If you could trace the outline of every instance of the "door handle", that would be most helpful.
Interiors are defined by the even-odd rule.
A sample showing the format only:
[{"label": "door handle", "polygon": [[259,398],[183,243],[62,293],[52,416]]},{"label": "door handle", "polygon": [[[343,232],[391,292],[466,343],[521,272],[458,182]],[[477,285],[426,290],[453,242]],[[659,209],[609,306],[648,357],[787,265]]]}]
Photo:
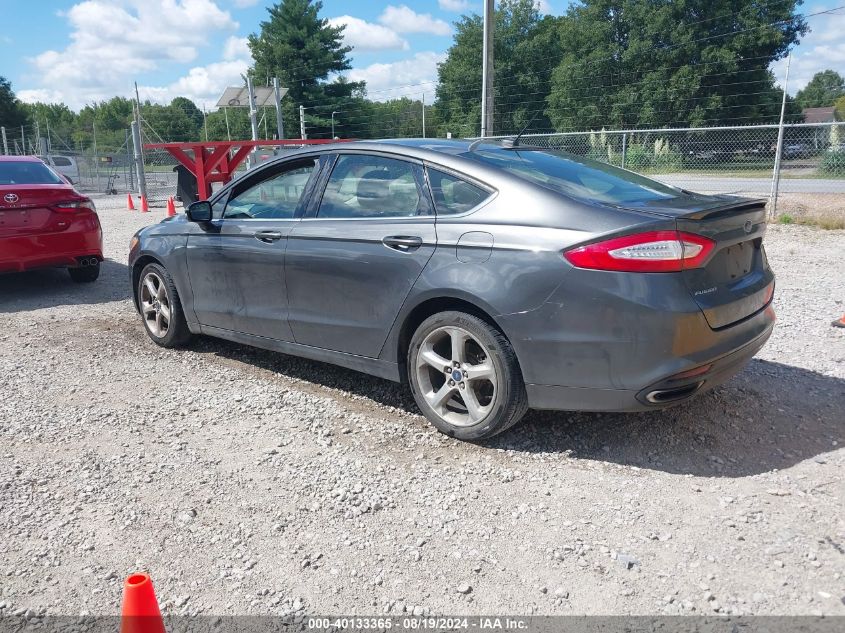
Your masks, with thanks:
[{"label": "door handle", "polygon": [[283,235],[277,231],[264,230],[262,231],[258,231],[254,233],[254,237],[259,240],[266,243],[271,243],[281,239]]},{"label": "door handle", "polygon": [[385,246],[404,252],[415,250],[422,245],[422,238],[417,236],[386,236],[382,241]]}]

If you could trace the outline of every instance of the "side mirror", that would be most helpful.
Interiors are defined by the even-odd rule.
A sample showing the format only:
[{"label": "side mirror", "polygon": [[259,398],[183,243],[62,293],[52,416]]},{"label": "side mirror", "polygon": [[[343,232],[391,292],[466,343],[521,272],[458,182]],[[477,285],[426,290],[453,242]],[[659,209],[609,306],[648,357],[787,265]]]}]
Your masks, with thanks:
[{"label": "side mirror", "polygon": [[212,209],[211,204],[207,201],[196,201],[189,206],[186,212],[187,217],[190,221],[197,222],[208,222],[212,220]]}]

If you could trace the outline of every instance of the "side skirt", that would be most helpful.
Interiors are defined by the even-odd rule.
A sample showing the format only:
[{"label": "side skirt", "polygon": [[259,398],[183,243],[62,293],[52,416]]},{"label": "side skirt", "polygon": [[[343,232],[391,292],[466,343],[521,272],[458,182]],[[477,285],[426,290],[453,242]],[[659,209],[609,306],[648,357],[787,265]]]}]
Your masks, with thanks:
[{"label": "side skirt", "polygon": [[400,373],[398,364],[387,361],[359,356],[310,346],[242,333],[210,326],[199,326],[202,334],[268,350],[328,363],[400,383]]}]

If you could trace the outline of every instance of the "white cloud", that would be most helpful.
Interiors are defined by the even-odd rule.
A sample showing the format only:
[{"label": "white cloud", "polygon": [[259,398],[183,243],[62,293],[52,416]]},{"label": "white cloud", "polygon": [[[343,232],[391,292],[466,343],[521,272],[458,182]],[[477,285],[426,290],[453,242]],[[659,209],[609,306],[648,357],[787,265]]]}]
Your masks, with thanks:
[{"label": "white cloud", "polygon": [[368,95],[372,100],[380,101],[407,96],[418,99],[421,93],[429,93],[429,99],[433,102],[435,85],[437,78],[437,65],[446,59],[446,53],[420,52],[411,58],[392,63],[376,63],[363,68],[351,69],[346,76],[352,81],[366,81]]},{"label": "white cloud", "polygon": [[542,14],[552,14],[553,10],[550,4],[547,0],[535,0],[534,5],[538,10]]},{"label": "white cloud", "polygon": [[29,60],[38,74],[37,86],[22,86],[23,95],[48,94],[76,109],[95,100],[107,99],[117,94],[130,94],[134,77],[142,73],[153,71],[165,63],[188,63],[196,59],[199,47],[207,44],[217,32],[236,29],[239,25],[213,0],[85,0],[74,5],[61,15],[67,19],[71,29],[71,43],[63,50],[48,50]]},{"label": "white cloud", "polygon": [[47,103],[53,103],[62,101],[62,94],[58,91],[47,89],[24,89],[16,92],[16,96],[23,102],[28,103],[34,103],[38,102]]},{"label": "white cloud", "polygon": [[370,23],[358,18],[346,15],[329,19],[329,23],[333,26],[345,26],[343,33],[343,39],[345,44],[359,51],[394,49],[409,50],[409,43],[403,39],[393,30],[382,25]]},{"label": "white cloud", "polygon": [[449,24],[442,20],[433,18],[430,14],[419,14],[405,5],[396,6],[388,5],[378,19],[380,23],[398,33],[427,33],[437,35],[451,35],[451,30]]},{"label": "white cloud", "polygon": [[251,58],[251,52],[248,45],[248,38],[244,37],[243,38],[232,36],[230,36],[226,41],[223,48],[223,60],[246,59]]},{"label": "white cloud", "polygon": [[[845,26],[845,12],[839,12],[822,15],[810,20],[811,31],[802,40],[800,46],[792,57],[788,86],[788,91],[792,96],[805,87],[816,73],[827,69],[831,69],[845,76]],[[779,84],[782,85],[786,68],[786,58],[772,64],[771,68]]]},{"label": "white cloud", "polygon": [[201,108],[205,106],[209,110],[214,109],[217,101],[223,93],[226,86],[239,86],[244,84],[242,75],[246,73],[252,61],[245,59],[239,59],[212,63],[205,66],[192,67],[186,75],[166,86],[139,86],[139,93],[142,100],[148,99],[153,102],[168,103],[175,97],[182,96],[189,98]]},{"label": "white cloud", "polygon": [[469,7],[469,0],[438,0],[438,4],[440,8],[445,11],[458,12],[466,11]]}]

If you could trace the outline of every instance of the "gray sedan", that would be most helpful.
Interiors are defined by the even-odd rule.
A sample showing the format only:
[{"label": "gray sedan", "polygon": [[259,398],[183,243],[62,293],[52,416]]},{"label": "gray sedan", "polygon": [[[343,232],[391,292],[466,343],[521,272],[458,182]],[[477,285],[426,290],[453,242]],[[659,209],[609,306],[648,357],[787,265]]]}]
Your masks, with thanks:
[{"label": "gray sedan", "polygon": [[163,347],[176,347],[201,334],[326,362],[408,384],[421,411],[440,431],[461,439],[480,441],[516,424],[529,408],[594,411],[645,411],[676,404],[721,383],[740,370],[765,342],[772,331],[774,278],[762,244],[766,225],[764,201],[692,194],[583,157],[506,142],[406,140],[346,143],[306,149],[269,162],[226,186],[209,201],[194,202],[184,214],[140,230],[132,240],[129,262],[134,299],[150,339]]}]

